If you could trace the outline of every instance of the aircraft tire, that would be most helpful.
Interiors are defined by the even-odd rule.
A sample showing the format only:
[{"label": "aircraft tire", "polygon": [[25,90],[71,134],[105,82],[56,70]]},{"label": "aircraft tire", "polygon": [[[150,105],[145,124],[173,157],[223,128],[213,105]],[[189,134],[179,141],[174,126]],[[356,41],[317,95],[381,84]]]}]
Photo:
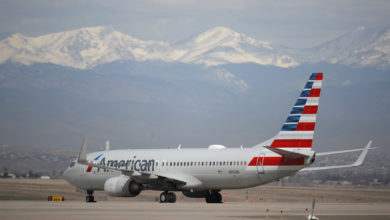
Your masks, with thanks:
[{"label": "aircraft tire", "polygon": [[212,193],[206,196],[205,199],[207,203],[222,203],[222,195],[218,192],[212,192]]},{"label": "aircraft tire", "polygon": [[215,201],[215,203],[222,203],[222,195],[218,192],[216,192],[214,197]]},{"label": "aircraft tire", "polygon": [[160,203],[165,203],[169,201],[169,197],[170,197],[168,193],[164,192],[160,194]]},{"label": "aircraft tire", "polygon": [[91,196],[90,195],[86,196],[86,202],[88,203],[95,202],[94,197],[95,196]]},{"label": "aircraft tire", "polygon": [[169,198],[168,202],[171,203],[175,203],[176,201],[176,194],[172,192],[170,192],[169,194],[168,192]]}]

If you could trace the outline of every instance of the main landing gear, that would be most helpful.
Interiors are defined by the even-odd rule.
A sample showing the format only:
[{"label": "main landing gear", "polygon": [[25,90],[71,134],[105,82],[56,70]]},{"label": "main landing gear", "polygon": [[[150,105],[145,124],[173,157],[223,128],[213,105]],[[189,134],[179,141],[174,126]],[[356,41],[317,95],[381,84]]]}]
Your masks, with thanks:
[{"label": "main landing gear", "polygon": [[166,191],[163,191],[165,192],[161,193],[160,198],[160,203],[175,203],[176,201],[176,197],[175,193]]},{"label": "main landing gear", "polygon": [[87,190],[87,194],[88,194],[86,197],[86,201],[87,203],[96,202],[94,199],[93,192],[95,191],[91,190]]},{"label": "main landing gear", "polygon": [[209,203],[222,203],[222,196],[218,191],[212,190],[205,196],[205,199],[208,204]]}]

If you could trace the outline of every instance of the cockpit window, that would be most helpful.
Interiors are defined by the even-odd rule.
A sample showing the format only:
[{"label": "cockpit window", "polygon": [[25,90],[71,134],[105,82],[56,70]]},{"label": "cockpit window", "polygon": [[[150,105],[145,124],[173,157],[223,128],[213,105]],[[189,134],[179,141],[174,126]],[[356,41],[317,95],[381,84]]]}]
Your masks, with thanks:
[{"label": "cockpit window", "polygon": [[74,165],[76,164],[75,161],[72,161],[69,166],[70,167],[76,166]]}]

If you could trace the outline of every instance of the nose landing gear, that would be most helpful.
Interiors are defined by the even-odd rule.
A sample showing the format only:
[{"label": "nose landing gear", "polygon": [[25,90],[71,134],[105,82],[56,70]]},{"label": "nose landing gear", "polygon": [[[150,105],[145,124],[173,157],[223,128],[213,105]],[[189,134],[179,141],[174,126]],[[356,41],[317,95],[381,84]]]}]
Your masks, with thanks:
[{"label": "nose landing gear", "polygon": [[160,198],[160,203],[175,203],[176,201],[176,197],[175,193],[166,191],[163,191],[165,192],[161,193]]},{"label": "nose landing gear", "polygon": [[88,194],[86,197],[86,201],[87,203],[96,202],[94,199],[93,192],[95,191],[91,190],[87,190],[87,194]]}]

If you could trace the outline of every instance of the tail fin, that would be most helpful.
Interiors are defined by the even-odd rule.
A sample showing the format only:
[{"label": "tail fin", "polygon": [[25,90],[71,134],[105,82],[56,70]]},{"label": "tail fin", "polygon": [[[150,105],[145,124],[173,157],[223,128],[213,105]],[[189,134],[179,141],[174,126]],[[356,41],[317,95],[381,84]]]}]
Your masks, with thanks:
[{"label": "tail fin", "polygon": [[254,147],[260,147],[269,146],[272,148],[283,148],[294,151],[295,150],[311,149],[315,126],[318,108],[323,76],[323,73],[313,73],[310,77],[290,113],[278,134],[274,137]]}]

